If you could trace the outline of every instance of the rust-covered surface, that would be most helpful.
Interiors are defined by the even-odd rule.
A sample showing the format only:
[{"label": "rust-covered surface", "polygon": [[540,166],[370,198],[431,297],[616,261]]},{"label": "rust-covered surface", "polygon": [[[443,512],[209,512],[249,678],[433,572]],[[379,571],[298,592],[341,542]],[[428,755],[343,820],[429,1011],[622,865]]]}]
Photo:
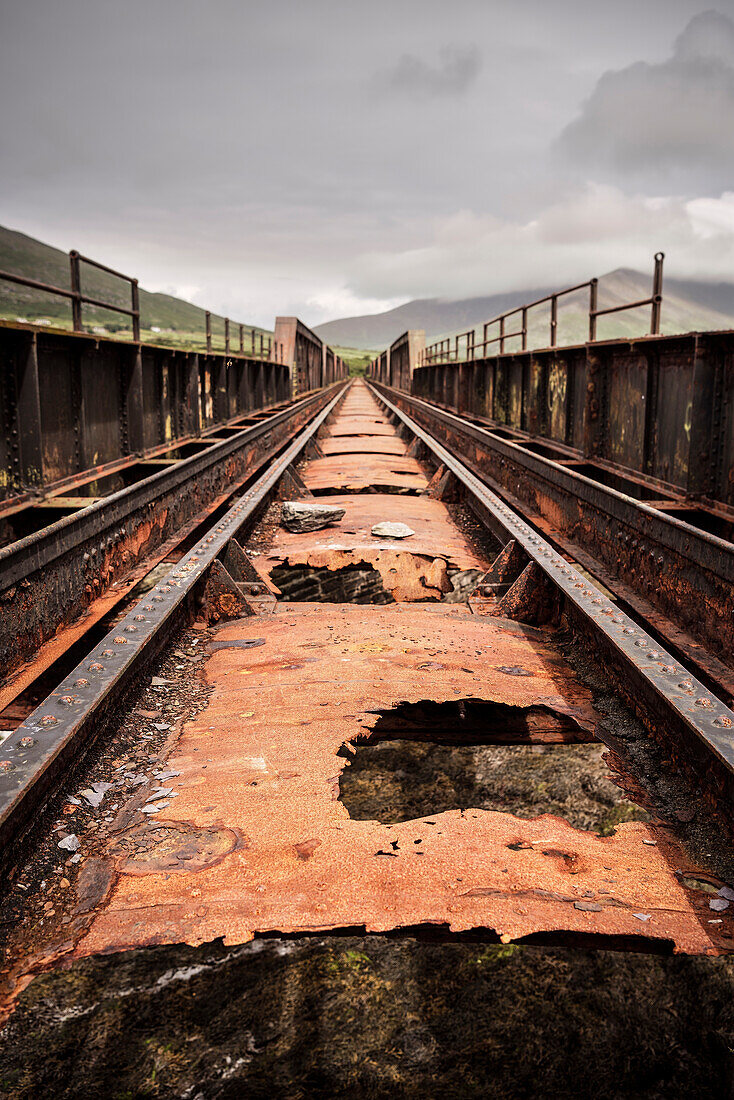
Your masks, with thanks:
[{"label": "rust-covered surface", "polygon": [[334,455],[361,454],[405,455],[405,445],[402,439],[396,435],[394,436],[380,434],[378,435],[356,436],[334,435],[320,441],[320,447],[324,456]]},{"label": "rust-covered surface", "polygon": [[241,943],[260,933],[297,933],[349,928],[383,931],[438,926],[454,933],[482,928],[510,941],[538,935],[565,940],[593,935],[693,953],[714,954],[730,949],[731,917],[710,911],[708,894],[688,888],[684,879],[710,878],[693,865],[667,828],[627,822],[608,838],[582,831],[549,814],[528,820],[488,810],[451,811],[393,825],[351,819],[339,798],[339,776],[348,763],[338,749],[369,735],[382,713],[402,702],[480,699],[518,707],[541,706],[590,730],[596,719],[589,694],[539,631],[458,608],[389,606],[369,609],[301,604],[268,617],[237,620],[216,631],[203,672],[213,691],[205,710],[184,728],[165,762],[175,794],[154,818],[140,812],[146,795],[138,794],[120,808],[104,849],[83,864],[77,887],[77,917],[63,939],[39,952],[35,966],[46,966],[58,950],[66,959],[154,944],[207,942],[222,936],[228,944]]},{"label": "rust-covered surface", "polygon": [[[475,556],[442,503],[423,495],[430,484],[424,470],[414,459],[405,457],[408,444],[398,435],[363,384],[351,387],[333,421],[322,429],[319,447],[328,457],[311,459],[301,473],[307,489],[319,491],[319,503],[338,506],[346,511],[342,521],[318,532],[292,533],[280,527],[276,530],[269,553],[255,562],[258,569],[266,579],[276,567],[285,565],[334,570],[362,564],[378,570],[385,590],[396,601],[439,600],[453,591],[450,574],[472,569],[484,572],[486,565]],[[406,539],[378,538],[370,534],[374,525],[386,521],[407,524],[415,533]],[[352,438],[340,434],[345,426],[357,421],[365,434]],[[336,493],[324,495],[324,488],[336,489]],[[392,434],[370,434],[378,429]],[[389,445],[391,453],[381,453]]]},{"label": "rust-covered surface", "polygon": [[[271,612],[236,619],[212,631],[196,673],[209,693],[198,713],[172,728],[163,753],[148,758],[163,791],[152,814],[150,787],[117,783],[108,826],[82,847],[63,916],[47,926],[20,923],[12,938],[9,975],[4,986],[5,1008],[35,973],[73,959],[155,944],[243,943],[259,935],[338,931],[476,933],[516,941],[578,943],[711,955],[732,951],[734,924],[724,882],[694,862],[670,828],[658,822],[627,821],[606,837],[585,831],[550,813],[530,818],[470,806],[391,824],[353,819],[339,797],[340,780],[355,745],[375,738],[420,736],[400,721],[407,703],[497,707],[477,736],[483,746],[529,742],[563,755],[571,741],[587,742],[604,723],[590,692],[562,654],[555,629],[536,628],[498,616],[496,600],[469,604],[419,603],[433,587],[439,599],[447,569],[484,569],[440,502],[425,495],[342,492],[322,499],[346,508],[340,525],[301,536],[278,530],[271,549],[253,560],[264,576],[283,561],[339,568],[346,562],[370,561],[388,582],[394,568],[396,604],[363,606],[282,602]],[[392,429],[360,385],[347,394],[342,415]],[[416,533],[400,543],[371,539],[370,525],[386,518],[408,523]],[[619,785],[634,793],[635,779],[620,774]],[[326,438],[334,438],[342,421],[339,413]],[[624,767],[615,750],[609,767]],[[307,480],[317,457],[301,473]]]},{"label": "rust-covered surface", "polygon": [[[315,568],[339,569],[349,565],[365,563],[379,571],[385,588],[396,601],[438,600],[453,590],[449,571],[473,569],[483,572],[486,566],[476,555],[451,520],[445,505],[433,499],[389,494],[342,494],[319,497],[319,502],[344,508],[345,516],[338,524],[314,533],[291,533],[279,527],[268,554],[254,561],[258,569],[266,578],[279,565],[309,565]],[[402,522],[412,528],[416,534],[404,540],[377,538],[370,533],[373,526],[381,521]]]},{"label": "rust-covered surface", "polygon": [[331,433],[335,437],[394,436],[395,432],[391,425],[382,418],[358,413],[346,412],[332,428]]},{"label": "rust-covered surface", "polygon": [[417,492],[427,489],[428,482],[417,460],[399,455],[390,455],[359,453],[357,454],[333,455],[311,461],[304,474],[305,485],[312,491],[320,493],[345,489],[352,492],[395,490],[405,492]]},{"label": "rust-covered surface", "polygon": [[[345,398],[338,416],[329,427],[325,428],[320,443],[324,455],[309,462],[302,475],[308,489],[316,493],[347,491],[351,493],[380,492],[419,493],[429,487],[423,468],[415,459],[406,456],[407,446],[381,411],[363,384],[354,385]],[[346,450],[341,447],[345,440],[349,445]]]}]

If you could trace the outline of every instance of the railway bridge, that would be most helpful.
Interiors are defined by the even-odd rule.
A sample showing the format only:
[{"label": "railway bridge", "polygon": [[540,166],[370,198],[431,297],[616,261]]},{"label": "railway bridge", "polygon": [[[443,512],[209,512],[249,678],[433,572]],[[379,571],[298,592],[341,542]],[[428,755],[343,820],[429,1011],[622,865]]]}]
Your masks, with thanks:
[{"label": "railway bridge", "polygon": [[594,321],[602,313],[591,289],[589,340],[558,347],[552,300],[548,346],[528,348],[526,309],[516,332],[508,321],[426,347],[422,333],[404,333],[359,378],[298,318],[278,317],[271,342],[197,352],[5,323],[0,326],[6,440],[1,527],[0,848],[5,958],[0,1003],[6,1022],[45,977],[92,958],[123,961],[138,948],[378,935],[449,943],[522,944],[715,957],[734,952],[734,711],[734,332],[659,335],[662,271],[655,270],[649,334],[634,340],[598,340]]}]

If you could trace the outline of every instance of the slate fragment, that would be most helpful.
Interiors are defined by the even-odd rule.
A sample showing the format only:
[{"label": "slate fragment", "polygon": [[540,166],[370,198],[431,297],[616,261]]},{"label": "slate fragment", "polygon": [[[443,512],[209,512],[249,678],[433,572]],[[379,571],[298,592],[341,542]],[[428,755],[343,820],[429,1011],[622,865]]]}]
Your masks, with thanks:
[{"label": "slate fragment", "polygon": [[308,532],[318,530],[337,522],[345,516],[345,509],[336,506],[316,503],[308,501],[287,501],[282,504],[281,513],[281,523],[288,530],[292,532]]},{"label": "slate fragment", "polygon": [[383,521],[371,527],[371,534],[375,537],[393,538],[400,539],[409,537],[414,535],[415,533],[408,525],[400,522]]}]

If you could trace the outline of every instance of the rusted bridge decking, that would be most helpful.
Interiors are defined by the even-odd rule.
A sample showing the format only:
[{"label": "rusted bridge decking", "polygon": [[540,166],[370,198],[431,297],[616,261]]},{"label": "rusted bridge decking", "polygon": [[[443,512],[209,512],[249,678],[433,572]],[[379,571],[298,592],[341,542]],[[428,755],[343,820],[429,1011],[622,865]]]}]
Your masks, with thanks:
[{"label": "rusted bridge decking", "polygon": [[[537,933],[639,937],[692,954],[728,950],[732,921],[712,925],[709,895],[686,889],[681,878],[699,876],[669,830],[640,823],[625,824],[610,838],[581,831],[550,815],[527,821],[506,813],[468,809],[390,825],[352,820],[339,798],[339,775],[348,764],[337,752],[369,736],[381,717],[402,702],[480,700],[521,708],[541,707],[589,732],[597,721],[589,695],[539,632],[463,609],[395,606],[365,609],[299,604],[261,620],[239,620],[215,632],[203,672],[214,691],[205,710],[182,731],[165,762],[176,797],[151,820],[138,811],[150,793],[139,793],[121,812],[103,858],[90,874],[109,876],[108,891],[74,953],[80,955],[156,943],[203,943],[223,935],[227,943],[240,943],[261,932],[292,933],[363,927],[372,932],[435,924],[453,932],[488,929],[513,940]],[[499,728],[487,728],[483,741],[502,743],[513,736]]]},{"label": "rusted bridge decking", "polygon": [[[280,508],[274,501],[247,553],[267,587],[292,570],[365,570],[377,575],[378,603],[364,605],[259,600],[260,612],[223,623],[197,624],[176,649],[185,680],[196,683],[198,706],[175,705],[164,720],[168,693],[187,690],[184,681],[155,679],[141,706],[107,724],[107,749],[84,781],[106,783],[97,811],[77,792],[61,809],[45,851],[67,886],[32,900],[9,934],[6,1009],[34,974],[71,959],[152,944],[244,942],[258,935],[354,930],[445,935],[464,934],[534,942],[580,943],[711,955],[732,951],[734,924],[727,905],[711,905],[728,897],[720,864],[692,856],[671,813],[664,822],[644,794],[604,709],[567,655],[569,641],[548,618],[540,628],[507,617],[513,604],[491,594],[466,600],[458,581],[481,577],[496,553],[471,544],[446,499],[446,470],[418,462],[416,440],[398,429],[364,384],[356,383],[313,441],[310,457],[288,483],[346,510],[338,526],[296,535],[273,525]],[[351,816],[339,793],[353,754],[363,745],[397,737],[431,742],[539,746],[561,771],[574,745],[605,741],[616,780],[633,800],[639,797],[653,819],[628,821],[606,836],[575,827],[558,815],[524,817],[471,805],[407,821],[360,820]],[[416,533],[404,540],[374,538],[370,528],[385,519],[407,523]],[[433,719],[422,722],[420,708],[433,707]],[[70,849],[57,846],[67,836],[76,838]]]}]

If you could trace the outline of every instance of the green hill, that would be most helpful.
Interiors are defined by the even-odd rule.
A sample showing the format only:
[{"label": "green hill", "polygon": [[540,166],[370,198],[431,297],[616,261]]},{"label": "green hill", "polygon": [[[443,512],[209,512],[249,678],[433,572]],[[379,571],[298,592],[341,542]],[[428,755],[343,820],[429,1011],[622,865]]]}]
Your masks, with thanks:
[{"label": "green hill", "polygon": [[[170,295],[150,292],[140,288],[141,330],[148,341],[175,346],[199,346],[205,330],[205,311],[199,307]],[[16,231],[0,226],[0,271],[22,275],[66,289],[70,286],[69,258],[66,253]],[[71,328],[71,305],[66,299],[0,280],[0,316],[7,319],[19,319],[66,328]],[[82,291],[92,297],[130,308],[130,285],[124,281],[84,264],[81,269]],[[130,320],[119,313],[84,305],[83,320],[86,331],[102,330],[122,337],[131,330]],[[215,346],[223,346],[224,317],[212,314],[212,329]],[[249,331],[252,326],[247,326],[244,349],[249,350]],[[232,331],[232,346],[236,347],[238,336],[236,328]],[[254,326],[258,335],[269,331]],[[105,257],[93,257],[103,263]]]},{"label": "green hill", "polygon": [[[315,332],[329,342],[359,347],[384,348],[408,329],[425,330],[428,343],[475,327],[480,340],[483,321],[550,293],[560,287],[534,286],[524,290],[484,297],[461,299],[424,299],[411,301],[384,313],[339,319],[316,326]],[[662,334],[734,328],[734,283],[708,283],[665,276],[663,289]],[[603,276],[599,279],[599,309],[645,298],[651,293],[651,275],[620,268]],[[588,334],[588,289],[562,298],[559,303],[558,344],[562,345],[586,341]],[[598,335],[600,339],[636,337],[649,331],[650,309],[646,308],[599,318]],[[535,308],[529,315],[529,347],[542,347],[548,344],[550,306]],[[508,331],[519,329],[520,317],[515,315],[508,323]],[[520,341],[507,343],[507,350],[517,350]],[[488,336],[498,335],[496,325]]]}]

